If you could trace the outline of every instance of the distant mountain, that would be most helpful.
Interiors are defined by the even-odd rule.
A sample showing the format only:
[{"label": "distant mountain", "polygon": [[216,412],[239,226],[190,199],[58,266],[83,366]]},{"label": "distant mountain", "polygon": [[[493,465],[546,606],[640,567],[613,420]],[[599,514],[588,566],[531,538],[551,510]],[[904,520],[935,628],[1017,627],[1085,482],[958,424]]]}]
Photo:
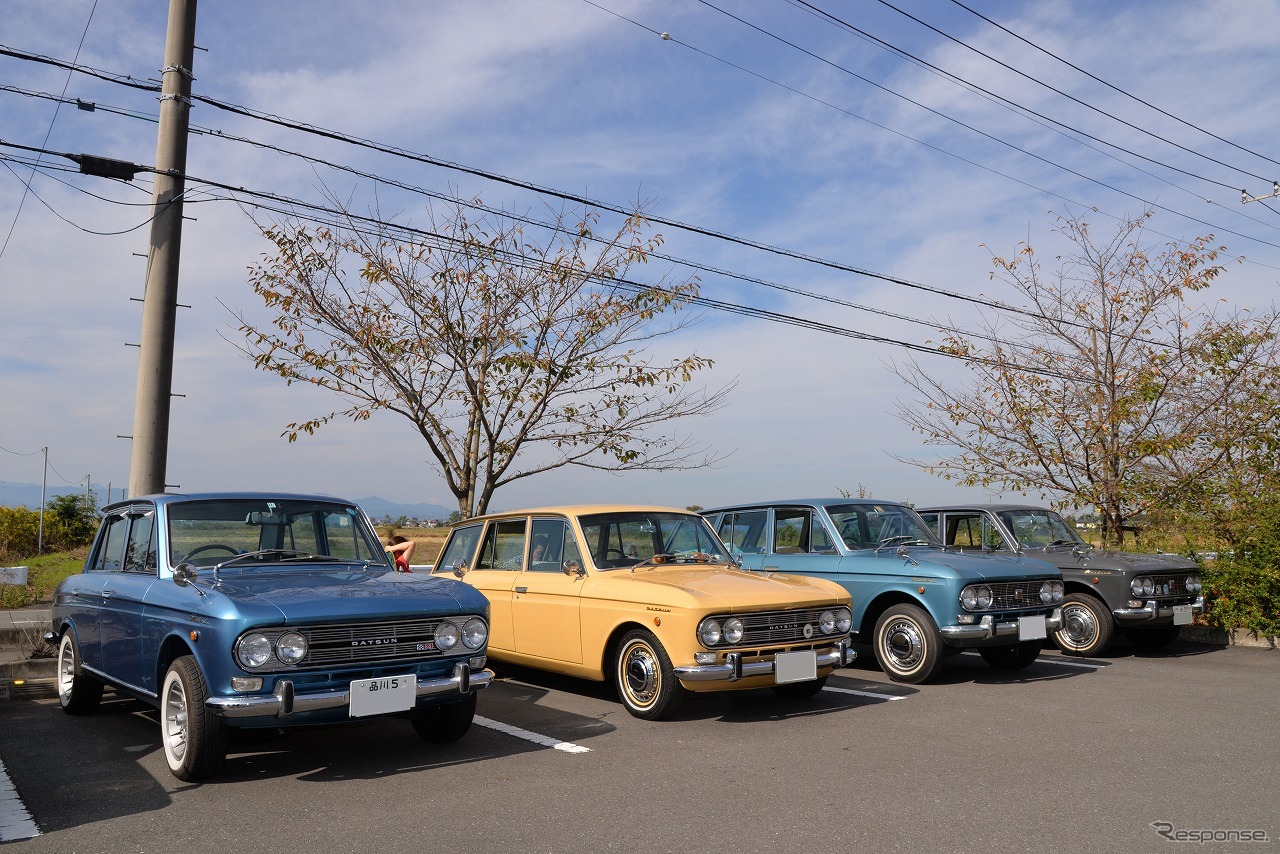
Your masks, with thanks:
[{"label": "distant mountain", "polygon": [[[456,509],[428,503],[396,503],[374,496],[356,500],[372,519],[379,521],[388,516],[393,520],[402,516],[423,521],[434,519],[444,521]],[[39,508],[41,501],[41,488],[39,484],[19,483],[0,481],[0,506]],[[46,502],[55,496],[83,492],[83,487],[49,486],[45,492]],[[91,488],[95,491],[99,507],[108,502],[105,485],[92,484]],[[120,499],[123,494],[121,487],[115,487],[111,496],[114,501]]]},{"label": "distant mountain", "polygon": [[355,500],[368,514],[373,520],[378,521],[388,516],[393,520],[403,516],[410,519],[427,520],[435,519],[445,521],[456,508],[449,508],[438,505],[424,503],[404,504],[393,502],[374,496]]},{"label": "distant mountain", "polygon": [[[41,503],[41,484],[17,483],[0,481],[0,506],[39,508]],[[45,501],[57,496],[84,492],[84,486],[49,486],[45,491]],[[96,494],[99,505],[106,503],[106,485],[90,484]],[[121,497],[121,488],[117,487],[113,491],[113,498],[117,499]]]}]

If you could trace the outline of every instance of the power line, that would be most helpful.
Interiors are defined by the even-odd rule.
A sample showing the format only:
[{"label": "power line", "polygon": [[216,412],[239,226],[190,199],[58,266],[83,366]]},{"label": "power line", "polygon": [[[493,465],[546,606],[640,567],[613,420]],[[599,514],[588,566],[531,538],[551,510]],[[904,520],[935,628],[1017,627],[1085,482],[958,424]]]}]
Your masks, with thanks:
[{"label": "power line", "polygon": [[[4,241],[0,246],[0,258],[2,258],[12,237],[19,219],[27,196],[30,192],[30,182],[34,177],[35,169],[34,166],[25,184],[23,193],[19,200],[14,216]],[[76,63],[83,46],[98,0],[94,0],[85,26],[77,46],[72,65]],[[53,116],[46,131],[42,146],[47,145],[57,119],[61,105],[55,106]],[[73,71],[68,70],[67,76],[64,82],[62,94],[64,96],[70,83]]]},{"label": "power line", "polygon": [[1280,166],[1280,161],[1229,140],[1163,109],[1101,78],[987,17],[959,0],[950,0],[956,5],[962,8],[984,21],[1020,41],[1110,89],[1135,101],[1175,121],[1236,149]]},{"label": "power line", "polygon": [[1175,142],[1075,97],[978,49],[894,5],[886,0],[877,0],[881,4],[923,26],[954,43],[985,58],[990,61],[1075,103],[1130,128],[1183,151],[1234,171],[1268,182],[1274,180],[1257,174],[1246,169],[1232,165]]}]

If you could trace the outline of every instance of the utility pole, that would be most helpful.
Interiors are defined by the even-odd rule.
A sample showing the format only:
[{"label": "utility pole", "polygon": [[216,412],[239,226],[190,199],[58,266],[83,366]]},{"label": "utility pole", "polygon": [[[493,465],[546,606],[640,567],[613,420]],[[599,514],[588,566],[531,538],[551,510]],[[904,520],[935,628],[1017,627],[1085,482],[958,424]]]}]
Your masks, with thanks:
[{"label": "utility pole", "polygon": [[129,494],[137,496],[163,492],[165,487],[182,219],[195,31],[196,0],[170,0],[159,118],[152,219],[140,342],[129,488]]}]

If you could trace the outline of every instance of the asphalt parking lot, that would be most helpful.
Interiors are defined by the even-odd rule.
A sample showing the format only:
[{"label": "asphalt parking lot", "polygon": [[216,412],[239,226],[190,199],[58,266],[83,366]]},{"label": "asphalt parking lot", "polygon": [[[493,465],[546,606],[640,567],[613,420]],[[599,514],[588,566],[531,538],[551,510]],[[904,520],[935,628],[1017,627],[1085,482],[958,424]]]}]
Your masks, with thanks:
[{"label": "asphalt parking lot", "polygon": [[[1180,643],[1164,654],[1144,655],[1121,643],[1107,659],[1068,659],[1048,650],[1024,672],[993,671],[976,654],[950,657],[938,683],[899,686],[864,661],[840,671],[813,700],[787,701],[763,691],[695,697],[669,722],[632,719],[605,686],[523,670],[499,668],[500,680],[481,694],[476,726],[456,745],[427,745],[403,721],[386,720],[238,740],[220,778],[191,786],[170,777],[159,749],[155,713],[131,701],[110,701],[93,717],[64,716],[46,691],[32,690],[0,703],[0,759],[40,835],[6,843],[11,852],[149,852],[257,847],[343,851],[1007,851],[1265,851],[1280,848],[1275,774],[1280,753],[1280,653]],[[1243,830],[1268,841],[1241,841]]]}]

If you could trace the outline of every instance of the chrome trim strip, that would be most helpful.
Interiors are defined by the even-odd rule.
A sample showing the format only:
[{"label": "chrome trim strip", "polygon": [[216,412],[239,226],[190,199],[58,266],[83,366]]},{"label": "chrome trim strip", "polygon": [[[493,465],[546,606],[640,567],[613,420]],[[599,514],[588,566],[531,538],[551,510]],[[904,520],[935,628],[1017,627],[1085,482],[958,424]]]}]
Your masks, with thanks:
[{"label": "chrome trim strip", "polygon": [[[1173,606],[1163,607],[1161,603],[1156,600],[1147,600],[1143,608],[1123,608],[1111,609],[1114,616],[1124,618],[1155,619],[1173,616]],[[1201,615],[1205,609],[1205,601],[1203,596],[1198,596],[1191,604],[1193,615]]]},{"label": "chrome trim strip", "polygon": [[[680,680],[693,682],[712,681],[734,682],[744,678],[774,674],[774,663],[772,659],[750,662],[742,662],[740,653],[727,653],[725,663],[717,665],[690,665],[674,667],[674,673]],[[836,642],[835,646],[826,652],[816,651],[817,668],[827,667],[838,668],[855,660],[857,653],[851,647],[851,642],[847,637]]]},{"label": "chrome trim strip", "polygon": [[[295,693],[292,681],[281,679],[272,695],[232,696],[209,697],[205,705],[213,714],[229,718],[242,718],[268,716],[284,718],[296,713],[346,707],[350,704],[349,690],[331,691],[303,694]],[[459,662],[452,677],[417,679],[417,698],[450,693],[465,694],[488,686],[494,678],[493,670],[471,671],[465,663]]]},{"label": "chrome trim strip", "polygon": [[[946,640],[974,640],[1019,635],[1018,621],[995,623],[993,615],[985,615],[978,624],[941,626],[939,630]],[[1059,606],[1046,619],[1046,632],[1054,632],[1062,627],[1062,612]]]}]

